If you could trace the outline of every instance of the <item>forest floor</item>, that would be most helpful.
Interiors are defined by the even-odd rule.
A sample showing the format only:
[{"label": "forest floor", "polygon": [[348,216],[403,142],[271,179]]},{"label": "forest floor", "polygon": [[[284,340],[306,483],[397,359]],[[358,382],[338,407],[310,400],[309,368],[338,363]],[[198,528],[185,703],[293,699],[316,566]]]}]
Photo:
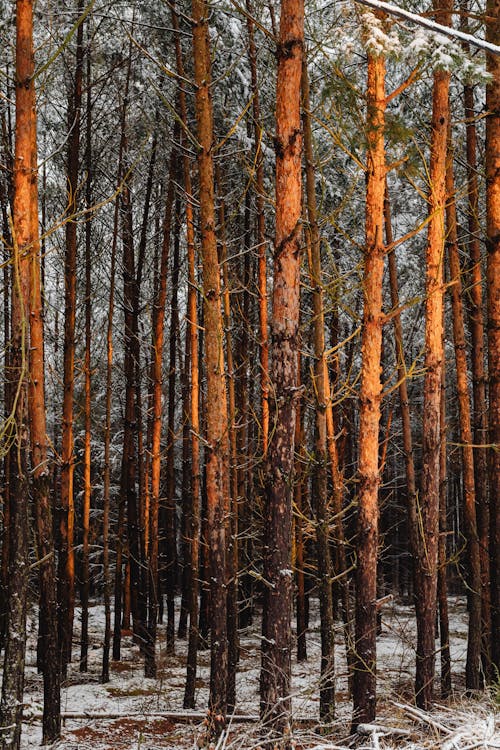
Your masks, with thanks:
[{"label": "forest floor", "polygon": [[[204,744],[204,726],[201,720],[188,723],[161,716],[167,712],[182,712],[185,675],[186,641],[176,640],[176,655],[165,656],[164,627],[159,627],[158,679],[144,679],[143,661],[129,634],[122,638],[122,661],[111,664],[111,680],[105,686],[99,681],[104,625],[103,606],[97,605],[90,609],[90,631],[89,672],[80,674],[77,661],[79,628],[77,609],[75,625],[74,656],[62,693],[62,714],[78,714],[79,718],[64,719],[62,738],[56,745],[57,750],[148,750],[176,748],[196,750]],[[388,748],[416,749],[471,750],[477,748],[500,749],[499,697],[491,694],[469,699],[464,696],[464,669],[466,652],[467,616],[463,599],[450,598],[450,634],[453,677],[453,696],[445,702],[439,700],[434,713],[426,715],[415,711],[412,698],[416,634],[413,609],[395,601],[383,608],[383,632],[378,638],[378,729],[370,728],[356,747],[377,750]],[[338,623],[336,660],[337,680],[336,692],[337,720],[327,733],[320,734],[315,724],[319,709],[318,687],[320,652],[319,618],[313,601],[311,623],[307,638],[308,662],[293,663],[293,710],[299,720],[293,741],[297,750],[338,750],[349,746],[349,728],[351,705],[348,696],[342,629]],[[259,620],[256,626],[241,633],[241,657],[237,679],[237,713],[256,716],[259,705]],[[39,746],[41,739],[42,681],[35,668],[36,621],[33,612],[30,618],[25,691],[25,718],[22,743],[23,750]],[[215,750],[249,750],[259,748],[259,729],[257,721],[246,724],[231,724]],[[205,711],[208,695],[209,651],[200,651],[199,656],[196,703],[199,712]]]}]

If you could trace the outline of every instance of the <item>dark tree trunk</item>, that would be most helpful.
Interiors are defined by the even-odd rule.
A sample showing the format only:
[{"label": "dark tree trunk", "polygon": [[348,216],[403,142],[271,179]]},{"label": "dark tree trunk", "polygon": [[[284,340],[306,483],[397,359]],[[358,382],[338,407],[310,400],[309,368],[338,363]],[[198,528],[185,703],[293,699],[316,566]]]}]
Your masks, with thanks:
[{"label": "dark tree trunk", "polygon": [[325,324],[321,259],[321,245],[317,217],[311,119],[309,109],[310,103],[307,61],[304,53],[302,64],[302,85],[307,214],[309,226],[306,242],[313,299],[313,343],[315,360],[313,389],[317,400],[315,412],[316,431],[315,452],[315,466],[313,477],[314,504],[316,511],[316,541],[317,545],[321,631],[320,719],[328,724],[334,719],[335,707],[334,615],[332,593],[332,567],[330,553],[330,509],[328,499],[327,407],[331,398],[325,344]]},{"label": "dark tree trunk", "polygon": [[441,397],[441,434],[440,457],[440,486],[439,509],[438,575],[437,583],[438,591],[439,622],[441,657],[441,698],[447,698],[451,693],[451,667],[449,633],[447,570],[447,542],[446,544],[448,526],[447,521],[447,450],[446,427],[446,415],[445,368],[443,368],[442,392]]},{"label": "dark tree trunk", "polygon": [[447,202],[446,206],[447,226],[447,251],[450,270],[453,325],[457,386],[457,395],[459,411],[460,441],[462,445],[462,466],[464,505],[464,523],[467,555],[466,574],[468,585],[468,599],[469,623],[467,645],[466,678],[466,687],[470,690],[478,690],[481,685],[480,675],[482,630],[481,607],[481,572],[479,540],[477,532],[475,479],[472,440],[472,426],[468,384],[468,372],[462,292],[462,285],[459,255],[452,152],[450,126],[450,138],[446,180]]},{"label": "dark tree trunk", "polygon": [[[199,407],[199,356],[197,290],[192,192],[190,165],[187,149],[187,137],[183,126],[181,133],[183,147],[183,158],[182,163],[186,203],[185,207],[188,278],[188,327],[186,334],[189,345],[190,381],[190,401],[189,408],[192,478],[190,507],[188,511],[190,587],[189,598],[189,628],[186,681],[183,708],[194,708],[194,703],[199,635],[198,631],[199,559],[200,527],[200,461],[199,438],[200,430]],[[180,35],[176,32],[175,43],[177,72],[183,78],[184,72]],[[187,124],[187,112],[185,92],[182,85],[179,89],[179,106],[182,123]],[[178,17],[175,7],[172,7],[172,21],[174,29],[178,32]]]},{"label": "dark tree trunk", "polygon": [[169,353],[168,391],[167,448],[166,471],[166,487],[167,491],[165,508],[166,526],[166,568],[165,573],[167,608],[166,648],[168,654],[173,654],[175,645],[175,592],[177,580],[176,523],[176,504],[175,499],[176,475],[174,459],[175,441],[175,409],[177,397],[175,390],[177,379],[177,343],[179,323],[178,314],[179,253],[180,231],[180,223],[178,219],[178,215],[180,208],[178,196],[176,202],[175,234],[173,247],[172,270],[172,287],[170,309]]},{"label": "dark tree trunk", "polygon": [[484,329],[483,278],[480,237],[481,233],[479,218],[479,197],[477,167],[477,138],[474,105],[474,87],[464,86],[464,96],[466,127],[466,138],[469,248],[470,268],[469,313],[469,325],[472,347],[471,357],[473,394],[473,416],[474,474],[481,567],[482,664],[486,678],[491,677],[491,622],[490,593],[489,526],[490,519],[488,491],[487,450],[484,446],[488,443],[488,416],[486,393],[485,353],[484,349],[485,333]]},{"label": "dark tree trunk", "polygon": [[[79,164],[83,70],[83,22],[77,28],[74,85],[68,109],[68,131],[69,135],[67,160],[68,214],[65,227],[66,234],[65,275],[64,352],[64,375],[60,490],[60,544],[58,564],[58,602],[59,606],[58,629],[62,676],[66,676],[67,666],[71,659],[75,597],[74,526],[74,434],[73,421],[75,366],[76,279],[77,249],[77,224],[76,220]],[[78,0],[77,12],[80,17],[83,11],[83,0]]]}]

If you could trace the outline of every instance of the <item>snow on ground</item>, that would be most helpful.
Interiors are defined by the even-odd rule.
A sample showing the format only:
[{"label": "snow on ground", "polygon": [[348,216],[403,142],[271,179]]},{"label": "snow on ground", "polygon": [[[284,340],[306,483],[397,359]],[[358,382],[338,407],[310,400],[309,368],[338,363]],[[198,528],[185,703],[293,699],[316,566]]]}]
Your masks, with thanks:
[{"label": "snow on ground", "polygon": [[[89,673],[83,674],[78,671],[79,636],[78,609],[75,623],[74,658],[62,691],[62,713],[99,714],[100,718],[66,719],[58,750],[154,750],[176,748],[197,748],[203,744],[204,728],[201,721],[190,724],[175,722],[158,714],[182,710],[185,673],[186,641],[177,640],[175,656],[165,656],[164,626],[159,627],[158,679],[143,678],[143,661],[129,634],[122,638],[122,662],[111,664],[111,680],[105,686],[99,681],[104,625],[103,607],[98,605],[90,608],[89,623],[91,642],[89,653]],[[395,748],[437,750],[473,750],[477,748],[500,749],[500,728],[498,724],[498,699],[488,695],[475,699],[465,699],[463,677],[466,652],[467,618],[463,599],[449,599],[454,696],[445,705],[439,704],[431,715],[420,714],[411,706],[415,653],[416,632],[413,609],[394,601],[385,605],[383,611],[383,632],[378,638],[378,715],[376,726],[368,727],[358,747],[382,750]],[[338,623],[336,661],[337,720],[327,733],[318,734],[314,727],[319,711],[319,688],[320,636],[316,602],[312,602],[311,626],[307,638],[308,662],[293,663],[293,710],[300,721],[294,736],[297,750],[334,750],[348,745],[351,704],[348,698],[342,627]],[[237,681],[237,714],[256,715],[259,707],[259,619],[255,627],[241,633],[241,656]],[[36,617],[30,617],[25,692],[25,720],[22,743],[23,750],[39,746],[41,740],[42,678],[37,674],[35,661]],[[217,749],[250,750],[259,746],[259,728],[255,724],[230,726]],[[200,651],[199,656],[196,702],[198,711],[205,711],[208,697],[209,651]],[[114,714],[115,718],[101,718],[105,714]]]}]

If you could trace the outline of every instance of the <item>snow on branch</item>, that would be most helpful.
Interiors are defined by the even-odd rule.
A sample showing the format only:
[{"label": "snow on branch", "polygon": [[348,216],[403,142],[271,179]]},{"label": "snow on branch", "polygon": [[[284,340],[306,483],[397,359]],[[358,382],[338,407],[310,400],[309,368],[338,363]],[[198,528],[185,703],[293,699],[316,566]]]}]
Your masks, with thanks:
[{"label": "snow on branch", "polygon": [[393,5],[382,0],[355,0],[359,3],[371,8],[383,11],[389,14],[412,22],[425,28],[443,35],[469,44],[477,47],[495,55],[500,55],[500,47],[483,39],[478,38],[472,35],[438,23],[423,17],[421,15],[407,11],[398,6]]}]

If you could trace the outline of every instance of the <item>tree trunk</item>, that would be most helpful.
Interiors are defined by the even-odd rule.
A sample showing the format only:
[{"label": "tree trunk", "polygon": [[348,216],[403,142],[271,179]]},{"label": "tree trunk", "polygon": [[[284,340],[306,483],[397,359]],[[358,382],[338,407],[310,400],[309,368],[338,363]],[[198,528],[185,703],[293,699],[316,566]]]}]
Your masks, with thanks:
[{"label": "tree trunk", "polygon": [[[82,518],[83,537],[82,544],[82,572],[81,605],[82,609],[80,667],[80,672],[86,672],[88,668],[88,612],[90,585],[89,543],[91,498],[92,494],[91,473],[91,408],[92,404],[91,383],[91,296],[92,292],[91,281],[91,216],[87,216],[85,227],[85,345],[84,368],[84,451],[83,464],[84,492]],[[86,210],[90,212],[92,201],[92,185],[91,116],[91,111],[90,49],[87,53],[86,80],[87,91],[86,106],[86,183],[85,195]]]},{"label": "tree trunk", "polygon": [[445,366],[443,369],[441,404],[441,410],[440,414],[441,422],[440,469],[439,527],[438,558],[438,579],[437,583],[438,591],[439,619],[441,657],[441,698],[447,698],[451,693],[451,665],[449,635],[449,624],[447,594],[448,594],[447,579],[447,461],[446,417]]},{"label": "tree trunk", "polygon": [[[236,368],[233,355],[232,321],[225,227],[225,206],[220,170],[217,164],[216,171],[216,184],[220,192],[218,216],[219,222],[219,263],[222,274],[221,282],[222,286],[223,313],[226,350],[229,435],[229,455],[230,459],[229,472],[230,491],[226,511],[226,536],[227,544],[226,553],[227,575],[227,621],[228,655],[227,707],[228,712],[234,712],[236,700],[236,672],[238,660],[238,586],[237,582],[238,562],[237,536],[238,532],[238,497],[246,498],[239,490],[238,451],[236,425],[236,399],[235,390]],[[245,392],[245,384],[240,377],[239,390]],[[245,418],[244,413],[240,411],[239,417],[242,422]],[[249,255],[245,254],[245,262]],[[248,200],[248,191],[245,199]]]},{"label": "tree trunk", "polygon": [[[32,154],[36,141],[36,117],[34,83],[33,20],[32,0],[16,0],[16,112],[13,219],[12,270],[13,275],[11,316],[12,336],[10,352],[10,372],[13,392],[12,430],[16,437],[10,448],[9,539],[9,578],[7,627],[0,708],[0,747],[4,750],[19,750],[20,745],[23,709],[27,601],[29,572],[28,547],[29,542],[28,513],[29,494],[27,457],[28,447],[27,412],[28,402],[28,373],[26,365],[29,351],[30,257],[36,250],[36,241],[33,232],[37,210],[33,203],[34,196],[33,181],[36,177],[36,155]],[[42,478],[48,468],[44,465],[41,469]]]},{"label": "tree trunk", "polygon": [[210,85],[211,71],[208,19],[208,6],[205,0],[192,0],[193,29],[193,53],[196,87],[195,104],[199,147],[198,158],[202,265],[203,275],[205,360],[207,377],[206,408],[206,473],[208,538],[210,547],[211,633],[211,654],[209,716],[210,732],[218,735],[225,724],[228,662],[227,645],[226,556],[226,532],[225,515],[229,502],[229,478],[228,474],[229,454],[227,431],[228,421],[223,342],[223,325],[221,309],[220,270],[218,261],[215,227],[213,150],[214,146],[213,117]]},{"label": "tree trunk", "polygon": [[489,515],[487,452],[485,446],[488,441],[488,414],[486,402],[486,384],[484,344],[485,338],[483,317],[484,313],[483,296],[483,278],[480,241],[481,229],[479,219],[479,198],[477,168],[477,139],[474,106],[474,90],[472,86],[464,86],[464,95],[466,126],[466,135],[469,251],[470,262],[469,327],[472,349],[471,355],[472,367],[473,402],[474,479],[476,497],[477,519],[481,564],[481,581],[482,653],[483,668],[487,678],[491,670],[491,633],[489,543]]},{"label": "tree trunk", "polygon": [[[4,416],[6,423],[11,413],[13,392],[8,343],[11,337],[10,305],[11,289],[11,275],[9,261],[12,245],[12,240],[7,209],[8,205],[12,206],[12,167],[8,143],[5,113],[2,113],[2,131],[3,141],[2,158],[8,167],[9,179],[0,181],[0,201],[2,209],[2,229],[4,238],[3,261],[3,290],[4,298],[3,303],[4,355]],[[1,495],[3,516],[1,538],[0,579],[0,643],[0,654],[3,648],[7,632],[9,560],[9,529],[10,461],[9,450],[2,456],[3,480]]]},{"label": "tree trunk", "polygon": [[[487,54],[487,70],[493,77],[486,91],[486,145],[485,158],[486,162],[487,262],[488,319],[489,404],[489,442],[492,446],[489,451],[490,525],[490,540],[491,600],[492,619],[491,628],[492,663],[497,675],[500,669],[500,594],[500,391],[500,59],[498,55]],[[498,45],[500,41],[500,6],[498,0],[488,0],[486,10],[488,21],[486,25],[486,39]]]},{"label": "tree trunk", "polygon": [[[119,208],[117,199],[115,204],[113,236],[111,249],[109,295],[106,337],[106,374],[105,407],[104,450],[103,485],[103,524],[102,528],[103,542],[103,571],[105,622],[101,679],[102,684],[109,682],[109,658],[111,643],[111,580],[109,562],[109,536],[111,489],[111,419],[112,393],[113,343],[114,295],[115,288],[116,258]],[[121,558],[119,561],[117,553],[116,562],[117,569],[121,572]],[[121,151],[117,174],[121,175]],[[117,645],[119,653],[119,636]]]},{"label": "tree trunk", "polygon": [[[307,631],[306,608],[305,571],[304,517],[306,512],[304,500],[304,491],[307,480],[305,469],[307,458],[305,442],[303,411],[299,400],[296,405],[295,450],[296,455],[294,472],[295,476],[294,494],[295,512],[294,525],[296,588],[296,620],[297,642],[297,662],[307,661],[307,644],[306,637]],[[299,349],[297,361],[297,386],[301,388],[301,354]]]},{"label": "tree trunk", "polygon": [[[167,495],[166,500],[166,539],[167,553],[165,577],[166,581],[167,609],[166,650],[168,654],[173,654],[175,645],[175,591],[177,579],[176,522],[176,504],[175,497],[176,473],[174,460],[175,440],[175,409],[177,398],[175,391],[177,379],[176,350],[179,325],[178,314],[179,247],[180,236],[180,223],[178,219],[179,200],[176,196],[175,235],[174,239],[172,271],[172,287],[170,309],[169,353],[168,388],[168,420],[166,474]],[[178,135],[174,133],[174,141],[178,140]],[[171,179],[177,179],[175,173]]]},{"label": "tree trunk", "polygon": [[[74,443],[73,420],[75,365],[76,274],[77,252],[77,224],[75,216],[77,208],[83,68],[83,22],[77,28],[74,87],[69,105],[68,126],[69,134],[67,164],[68,202],[66,223],[65,288],[64,349],[64,379],[62,429],[60,492],[60,543],[58,567],[59,639],[62,676],[66,677],[67,665],[71,660],[75,594],[74,531]],[[83,0],[78,0],[77,13],[81,17],[84,7]]]},{"label": "tree trunk", "polygon": [[307,211],[309,228],[307,241],[309,268],[313,300],[313,344],[315,361],[313,387],[316,399],[315,419],[316,425],[315,458],[316,465],[313,476],[315,495],[316,523],[321,631],[320,719],[327,724],[333,721],[335,712],[335,684],[334,629],[332,590],[332,570],[329,531],[331,510],[328,502],[327,453],[327,405],[331,397],[325,346],[325,324],[321,259],[321,241],[318,228],[311,124],[309,86],[306,55],[304,54],[302,64],[302,88]]},{"label": "tree trunk", "polygon": [[268,466],[265,504],[264,577],[265,585],[262,633],[261,696],[261,717],[276,738],[288,746],[291,729],[291,618],[293,574],[291,568],[292,508],[294,451],[297,387],[297,364],[300,285],[301,210],[302,194],[301,163],[302,140],[300,116],[300,93],[304,36],[304,8],[302,0],[282,0],[279,38],[277,50],[278,66],[276,97],[276,235],[275,242],[272,328],[273,394],[273,428],[268,449]]},{"label": "tree trunk", "polygon": [[482,630],[481,609],[481,573],[479,541],[477,531],[474,462],[472,443],[472,428],[468,384],[468,376],[460,262],[459,257],[453,164],[450,128],[449,150],[446,177],[447,202],[446,206],[447,228],[447,247],[450,272],[454,342],[460,431],[460,441],[462,445],[462,464],[464,503],[464,522],[467,547],[466,577],[468,584],[468,599],[469,621],[467,645],[466,676],[466,689],[471,690],[478,690],[481,685],[480,675]]},{"label": "tree trunk", "polygon": [[[438,69],[434,74],[429,179],[430,179],[428,236],[426,254],[426,284],[425,365],[424,388],[421,500],[418,510],[421,533],[416,560],[416,605],[417,627],[416,684],[415,688],[417,705],[425,710],[430,710],[433,700],[433,686],[435,670],[435,635],[439,522],[439,494],[441,422],[440,418],[443,360],[443,260],[445,237],[445,213],[446,190],[445,183],[449,103],[448,98],[450,73]],[[449,22],[450,0],[435,5],[437,20]]]},{"label": "tree trunk", "polygon": [[153,310],[152,373],[151,377],[153,385],[152,400],[151,477],[151,495],[149,521],[150,525],[149,536],[149,602],[147,647],[145,653],[145,677],[155,677],[156,671],[155,650],[158,615],[158,521],[160,494],[161,463],[162,401],[163,377],[163,351],[169,251],[172,211],[174,196],[174,179],[176,152],[173,147],[171,154],[163,229],[163,237],[157,295],[155,301]]},{"label": "tree trunk", "polygon": [[376,614],[377,580],[379,457],[378,439],[380,419],[381,385],[382,307],[382,282],[384,262],[384,200],[386,172],[384,138],[385,114],[385,58],[368,53],[367,106],[367,137],[368,141],[366,186],[366,217],[365,222],[366,242],[363,291],[364,305],[362,335],[362,366],[360,392],[359,443],[359,483],[357,533],[356,605],[355,616],[355,651],[353,685],[353,729],[361,722],[373,722],[376,712]]},{"label": "tree trunk", "polygon": [[[189,339],[190,385],[190,430],[192,477],[191,492],[191,503],[189,511],[189,562],[191,582],[189,600],[189,627],[186,682],[183,706],[190,709],[195,708],[194,701],[197,664],[198,637],[199,553],[200,521],[200,461],[199,438],[200,430],[199,407],[199,355],[196,266],[195,261],[195,246],[192,193],[190,162],[187,151],[187,139],[185,129],[187,122],[187,109],[184,88],[179,86],[179,109],[183,127],[181,133],[183,148],[183,174],[186,199],[185,211],[186,217],[186,236],[188,271],[187,329],[186,335]],[[178,75],[184,77],[184,68],[180,41],[177,10],[172,6],[172,23],[176,34],[175,39],[176,63]]]},{"label": "tree trunk", "polygon": [[260,372],[261,408],[261,435],[262,455],[266,457],[269,437],[269,373],[268,318],[267,281],[267,264],[266,257],[267,243],[265,234],[264,189],[264,161],[262,147],[262,138],[263,132],[260,105],[259,85],[257,74],[257,54],[254,33],[253,10],[252,0],[246,0],[248,41],[248,52],[250,67],[255,147],[255,187],[256,197],[257,231],[256,242],[258,250],[259,327],[259,350]]},{"label": "tree trunk", "polygon": [[[418,548],[418,539],[417,494],[411,425],[411,420],[407,381],[407,373],[404,349],[403,333],[400,313],[396,312],[393,317],[394,332],[397,360],[397,371],[401,418],[402,422],[402,434],[405,465],[407,492],[407,514],[409,549],[411,556],[415,559]],[[388,261],[390,281],[392,311],[398,311],[400,307],[396,258],[394,248],[388,252]],[[390,205],[387,183],[386,181],[384,209],[386,244],[391,247],[393,239]]]}]

